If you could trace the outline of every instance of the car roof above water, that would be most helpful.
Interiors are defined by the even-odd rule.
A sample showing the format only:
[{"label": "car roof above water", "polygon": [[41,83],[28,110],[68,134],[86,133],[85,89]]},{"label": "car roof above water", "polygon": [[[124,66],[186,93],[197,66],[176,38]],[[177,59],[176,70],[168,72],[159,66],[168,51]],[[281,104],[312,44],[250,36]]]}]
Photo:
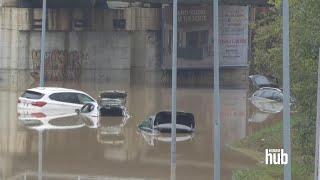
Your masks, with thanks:
[{"label": "car roof above water", "polygon": [[63,88],[59,87],[37,87],[35,88],[27,89],[27,91],[33,91],[41,93],[51,93],[55,92],[53,93],[62,92],[69,92],[84,93],[84,92],[72,89]]}]

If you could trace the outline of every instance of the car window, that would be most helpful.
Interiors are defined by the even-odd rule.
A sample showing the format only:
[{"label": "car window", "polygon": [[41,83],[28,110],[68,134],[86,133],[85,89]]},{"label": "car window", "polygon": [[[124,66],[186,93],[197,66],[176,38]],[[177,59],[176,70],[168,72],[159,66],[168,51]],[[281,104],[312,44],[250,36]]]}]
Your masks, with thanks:
[{"label": "car window", "polygon": [[21,95],[21,97],[29,99],[40,99],[45,95],[43,94],[38,92],[32,91],[27,91]]},{"label": "car window", "polygon": [[280,102],[283,102],[283,97],[281,93],[279,92],[274,92],[273,95],[273,100]]},{"label": "car window", "polygon": [[257,85],[264,84],[269,84],[270,83],[266,77],[262,76],[257,76],[254,80]]},{"label": "car window", "polygon": [[151,129],[152,129],[152,118],[149,118],[147,122],[147,127]]},{"label": "car window", "polygon": [[274,79],[268,77],[262,76],[256,76],[258,77],[254,78],[254,83],[255,81],[256,85],[260,86],[258,85],[268,85],[272,84],[270,85],[275,85],[277,84]]},{"label": "car window", "polygon": [[273,99],[273,92],[271,91],[264,91],[262,95],[263,98],[269,99]]},{"label": "car window", "polygon": [[254,94],[255,95],[253,96],[262,97],[263,91],[258,91],[258,92]]},{"label": "car window", "polygon": [[152,119],[150,118],[148,118],[144,120],[141,124],[142,127],[148,128],[152,129]]},{"label": "car window", "polygon": [[69,103],[80,104],[81,104],[78,97],[76,93],[55,93],[51,95],[50,94],[49,98],[56,101]]},{"label": "car window", "polygon": [[87,95],[78,93],[77,96],[79,100],[79,101],[81,104],[85,104],[90,102],[94,102],[94,100],[88,96]]}]

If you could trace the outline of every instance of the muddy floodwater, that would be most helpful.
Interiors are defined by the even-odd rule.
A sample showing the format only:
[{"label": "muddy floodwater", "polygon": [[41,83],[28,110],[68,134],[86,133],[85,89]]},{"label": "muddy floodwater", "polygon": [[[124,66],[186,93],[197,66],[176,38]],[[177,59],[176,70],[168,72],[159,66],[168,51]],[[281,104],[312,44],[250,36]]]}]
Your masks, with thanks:
[{"label": "muddy floodwater", "polygon": [[[138,131],[137,124],[151,115],[155,115],[159,111],[171,109],[171,87],[160,83],[139,82],[139,78],[133,79],[129,72],[117,72],[105,75],[90,75],[89,71],[86,77],[76,81],[66,81],[46,82],[45,86],[62,87],[81,90],[96,98],[99,92],[105,90],[124,90],[128,92],[126,107],[130,117],[125,124],[117,129],[117,133],[105,133],[100,129],[73,116],[60,118],[57,122],[52,121],[52,125],[62,127],[58,129],[47,129],[40,131],[25,126],[19,121],[17,113],[17,99],[27,89],[38,85],[27,72],[11,71],[0,71],[0,180],[27,180],[38,179],[39,174],[45,180],[69,180],[73,179],[90,180],[117,179],[165,179],[170,179],[170,139],[166,136],[159,137],[149,136]],[[213,178],[213,113],[213,91],[211,86],[206,87],[178,86],[177,93],[177,110],[193,113],[195,118],[195,133],[191,135],[185,135],[178,138],[176,156],[177,160],[176,179],[181,180],[207,180]],[[236,170],[257,166],[257,162],[248,158],[237,152],[230,149],[227,145],[234,143],[259,130],[276,122],[281,116],[277,114],[264,113],[253,107],[248,100],[250,95],[248,88],[238,87],[227,88],[221,87],[221,179],[226,180],[232,179],[232,173]],[[113,127],[106,122],[104,128]],[[67,128],[71,126],[76,126],[76,128]]]}]

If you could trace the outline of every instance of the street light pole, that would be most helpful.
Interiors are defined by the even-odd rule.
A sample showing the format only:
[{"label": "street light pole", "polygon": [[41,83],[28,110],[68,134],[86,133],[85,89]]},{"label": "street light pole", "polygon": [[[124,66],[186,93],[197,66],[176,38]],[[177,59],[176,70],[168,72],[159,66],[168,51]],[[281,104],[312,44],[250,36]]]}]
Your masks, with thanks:
[{"label": "street light pole", "polygon": [[46,25],[46,0],[43,0],[42,15],[42,21],[41,38],[41,54],[40,71],[40,87],[44,87],[44,68],[45,58],[45,41]]},{"label": "street light pole", "polygon": [[320,167],[319,163],[319,159],[320,155],[319,148],[320,142],[319,144],[320,126],[320,92],[320,82],[319,84],[320,76],[320,49],[319,47],[318,71],[318,81],[317,88],[317,108],[316,125],[316,142],[315,159],[315,174],[314,178],[315,180],[319,180],[320,179],[319,168]]},{"label": "street light pole", "polygon": [[172,136],[171,145],[171,180],[175,180],[176,178],[176,98],[177,78],[177,0],[173,0],[173,17],[172,46],[172,121],[171,138]]},{"label": "street light pole", "polygon": [[214,151],[214,180],[220,180],[220,95],[219,90],[220,92],[219,81],[219,29],[219,19],[218,17],[219,13],[218,9],[219,5],[218,4],[218,0],[213,0],[213,22],[214,44],[214,55],[213,59],[214,87],[214,117],[213,121],[214,127],[213,131],[214,131],[213,145]]},{"label": "street light pole", "polygon": [[39,137],[38,142],[38,180],[42,180],[42,170],[43,164],[42,166],[43,158],[43,130],[39,130],[38,133],[38,139]]},{"label": "street light pole", "polygon": [[284,97],[283,106],[283,136],[284,152],[288,154],[288,162],[284,167],[284,179],[287,180],[291,180],[291,139],[290,134],[291,136],[290,129],[290,85],[289,64],[289,5],[288,0],[284,0],[282,1],[283,5],[283,15],[282,13],[283,19],[283,93]]}]

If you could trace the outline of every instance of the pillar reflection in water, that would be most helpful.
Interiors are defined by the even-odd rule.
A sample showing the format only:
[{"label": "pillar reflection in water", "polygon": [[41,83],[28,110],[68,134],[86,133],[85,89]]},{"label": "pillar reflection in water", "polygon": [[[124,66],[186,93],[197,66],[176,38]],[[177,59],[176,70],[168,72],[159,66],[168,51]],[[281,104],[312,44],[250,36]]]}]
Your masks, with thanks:
[{"label": "pillar reflection in water", "polygon": [[39,137],[38,138],[38,180],[42,180],[42,170],[43,154],[43,130],[39,130],[38,133]]}]

